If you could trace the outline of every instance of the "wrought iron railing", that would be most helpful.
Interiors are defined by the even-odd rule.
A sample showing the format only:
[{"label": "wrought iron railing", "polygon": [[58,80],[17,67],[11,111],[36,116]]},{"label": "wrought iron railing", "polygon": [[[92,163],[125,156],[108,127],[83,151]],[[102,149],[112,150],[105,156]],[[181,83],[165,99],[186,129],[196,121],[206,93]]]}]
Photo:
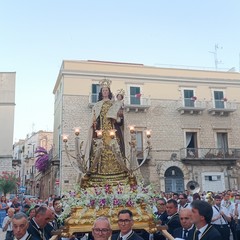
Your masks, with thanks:
[{"label": "wrought iron railing", "polygon": [[240,159],[240,148],[225,148],[227,149],[219,148],[184,148],[180,149],[180,159]]}]

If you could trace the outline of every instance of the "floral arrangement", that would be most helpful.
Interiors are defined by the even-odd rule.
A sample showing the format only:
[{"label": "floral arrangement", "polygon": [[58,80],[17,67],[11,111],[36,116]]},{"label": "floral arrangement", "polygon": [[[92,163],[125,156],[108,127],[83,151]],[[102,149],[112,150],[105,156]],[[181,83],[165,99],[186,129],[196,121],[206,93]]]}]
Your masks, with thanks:
[{"label": "floral arrangement", "polygon": [[85,213],[89,208],[94,209],[95,213],[101,208],[109,208],[109,211],[113,210],[113,208],[122,207],[135,207],[141,216],[141,205],[145,203],[149,209],[149,211],[152,211],[152,207],[155,203],[157,198],[159,198],[159,193],[158,195],[151,184],[146,187],[141,184],[137,186],[132,187],[123,185],[120,182],[117,186],[113,186],[108,184],[102,187],[99,186],[97,187],[85,189],[78,188],[74,193],[70,191],[65,196],[63,200],[63,207],[64,211],[61,216],[62,220],[66,218],[70,215],[72,208],[77,207],[82,207]]},{"label": "floral arrangement", "polygon": [[36,156],[37,159],[35,163],[35,165],[38,171],[43,172],[45,172],[48,167],[49,163],[49,155],[46,149],[42,147],[38,146],[35,152],[35,153],[39,155]]},{"label": "floral arrangement", "polygon": [[142,94],[141,93],[137,93],[136,95],[135,93],[135,98],[141,98]]},{"label": "floral arrangement", "polygon": [[196,98],[198,97],[195,96],[191,97],[192,102],[193,101],[196,101],[198,99]]},{"label": "floral arrangement", "polygon": [[222,100],[222,101],[226,102],[227,100],[227,98],[225,96]]}]

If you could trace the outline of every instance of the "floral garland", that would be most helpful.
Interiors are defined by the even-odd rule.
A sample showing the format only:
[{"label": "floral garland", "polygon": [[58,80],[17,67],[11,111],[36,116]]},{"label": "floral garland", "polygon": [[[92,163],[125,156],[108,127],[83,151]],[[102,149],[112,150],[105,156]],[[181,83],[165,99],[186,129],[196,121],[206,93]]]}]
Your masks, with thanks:
[{"label": "floral garland", "polygon": [[109,215],[113,209],[119,207],[135,207],[141,216],[141,204],[146,203],[148,208],[152,213],[152,206],[156,203],[156,199],[160,197],[159,194],[157,194],[152,185],[144,186],[140,183],[138,186],[132,187],[126,186],[120,183],[116,186],[112,186],[107,184],[103,187],[98,186],[93,188],[82,189],[78,186],[75,192],[68,192],[63,199],[63,208],[64,210],[61,216],[61,220],[63,220],[70,216],[72,208],[79,207],[83,208],[82,214],[83,213],[87,212],[89,208],[94,209],[95,213],[102,208],[109,208]]}]

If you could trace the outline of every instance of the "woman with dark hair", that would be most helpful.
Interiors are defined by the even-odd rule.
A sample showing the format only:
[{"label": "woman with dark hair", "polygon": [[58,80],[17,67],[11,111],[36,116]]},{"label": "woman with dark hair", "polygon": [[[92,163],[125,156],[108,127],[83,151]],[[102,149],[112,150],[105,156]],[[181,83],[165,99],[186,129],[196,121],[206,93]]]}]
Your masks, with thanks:
[{"label": "woman with dark hair", "polygon": [[[92,117],[89,135],[85,149],[85,156],[90,162],[90,166],[89,170],[87,174],[88,178],[91,178],[91,182],[100,183],[107,180],[118,181],[126,180],[128,175],[128,170],[125,164],[124,144],[121,129],[122,124],[123,126],[123,114],[120,108],[116,110],[118,111],[114,111],[114,102],[112,93],[110,89],[111,80],[105,79],[100,82],[101,87],[98,102],[94,106],[92,110]],[[118,120],[120,116],[120,121]]]},{"label": "woman with dark hair", "polygon": [[4,196],[2,196],[0,202],[0,228],[2,228],[2,224],[5,217],[8,209],[9,207],[7,203],[6,197]]}]

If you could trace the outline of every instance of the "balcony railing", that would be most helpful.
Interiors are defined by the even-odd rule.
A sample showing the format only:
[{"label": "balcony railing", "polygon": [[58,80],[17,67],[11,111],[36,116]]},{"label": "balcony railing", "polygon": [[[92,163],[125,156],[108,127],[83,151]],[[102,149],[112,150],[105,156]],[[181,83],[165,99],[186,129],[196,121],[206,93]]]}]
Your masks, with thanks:
[{"label": "balcony railing", "polygon": [[212,114],[213,115],[217,115],[215,114],[222,115],[227,115],[232,112],[236,111],[237,107],[235,102],[226,101],[222,100],[214,100],[214,101],[209,103],[209,107],[208,112]]},{"label": "balcony railing", "polygon": [[32,181],[34,178],[34,174],[32,173],[25,175],[25,181]]},{"label": "balcony railing", "polygon": [[182,160],[187,159],[192,160],[196,159],[205,160],[221,160],[236,159],[234,160],[240,159],[240,148],[230,148],[226,149],[218,148],[184,148],[180,149],[180,159]]},{"label": "balcony railing", "polygon": [[[138,97],[135,97],[135,95],[133,96],[125,96],[124,99],[124,109],[126,109],[128,111],[133,110],[137,112],[137,111],[141,110],[145,110],[149,108],[151,104],[151,102],[150,97],[146,97],[142,96]],[[98,94],[90,94],[89,97],[89,107],[92,107],[98,100]]]},{"label": "balcony railing", "polygon": [[178,109],[177,109],[181,114],[188,113],[192,114],[195,113],[201,114],[202,112],[206,107],[206,101],[203,101],[195,100],[191,98],[184,98],[183,100],[178,102]]}]

